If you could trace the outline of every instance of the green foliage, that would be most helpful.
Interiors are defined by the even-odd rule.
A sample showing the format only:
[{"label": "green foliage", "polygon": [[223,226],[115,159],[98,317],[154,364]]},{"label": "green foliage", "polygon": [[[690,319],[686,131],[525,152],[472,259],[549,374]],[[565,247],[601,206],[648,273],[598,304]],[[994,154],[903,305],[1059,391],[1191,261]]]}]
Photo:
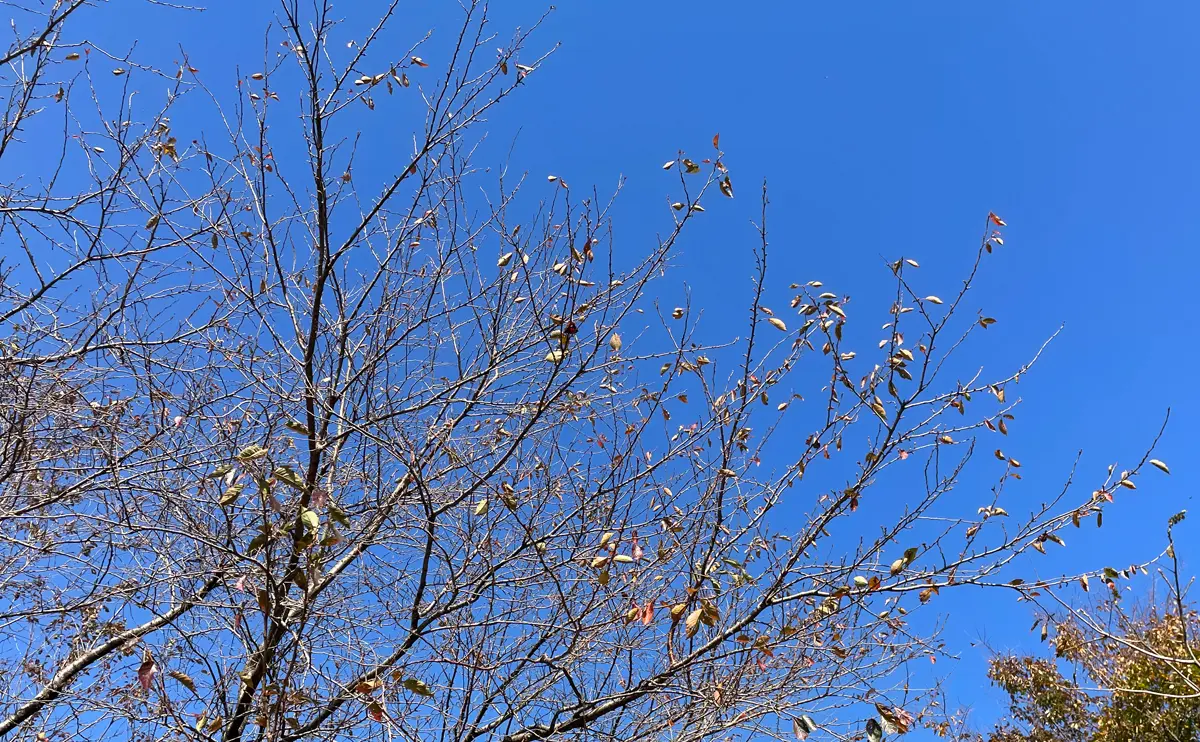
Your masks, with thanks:
[{"label": "green foliage", "polygon": [[1102,622],[1081,614],[1057,626],[1053,643],[1055,658],[1008,655],[993,658],[988,677],[1010,696],[1010,717],[985,738],[990,742],[1127,742],[1131,740],[1155,740],[1189,742],[1200,740],[1200,664],[1198,660],[1200,619],[1195,611],[1185,608],[1183,612],[1155,607],[1132,618],[1111,604],[1104,607],[1110,615]]}]

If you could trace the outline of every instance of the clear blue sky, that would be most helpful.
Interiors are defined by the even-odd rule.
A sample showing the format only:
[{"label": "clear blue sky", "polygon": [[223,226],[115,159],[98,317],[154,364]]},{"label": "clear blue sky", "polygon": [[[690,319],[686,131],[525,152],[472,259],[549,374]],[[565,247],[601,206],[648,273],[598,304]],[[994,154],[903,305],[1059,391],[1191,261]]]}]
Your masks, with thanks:
[{"label": "clear blue sky", "polygon": [[[653,241],[671,185],[658,167],[680,148],[704,153],[718,131],[739,195],[734,203],[707,211],[703,228],[692,233],[665,290],[689,284],[712,337],[739,333],[748,288],[753,192],[763,176],[771,183],[774,290],[782,297],[788,282],[820,279],[854,296],[869,297],[890,285],[880,257],[916,256],[930,289],[949,294],[966,267],[989,209],[1007,219],[1006,247],[993,257],[970,303],[1000,320],[971,359],[999,373],[1022,361],[1063,322],[1066,329],[1019,391],[1023,405],[1004,450],[1024,463],[1023,494],[1032,499],[1057,490],[1080,448],[1084,488],[1112,461],[1134,463],[1170,405],[1173,417],[1159,456],[1172,465],[1173,476],[1148,476],[1109,511],[1104,529],[1071,533],[1070,558],[1079,566],[1121,565],[1158,552],[1168,515],[1193,505],[1200,410],[1188,380],[1197,362],[1198,256],[1194,221],[1200,192],[1200,67],[1194,62],[1200,5],[1183,2],[827,3],[788,1],[732,3],[700,0],[684,3],[562,0],[530,48],[563,45],[520,96],[492,118],[490,150],[497,163],[515,139],[510,167],[542,179],[548,172],[607,192],[622,174],[628,181],[617,212],[617,240],[633,252]],[[208,83],[232,93],[237,65],[255,70],[263,58],[263,28],[277,5],[214,0],[202,14],[183,16],[159,9],[95,28],[98,36],[142,37],[139,53],[170,57],[181,39]],[[1006,596],[944,601],[951,615],[946,637],[964,656],[953,670],[955,700],[975,706],[980,722],[997,714],[998,695],[986,687],[982,650],[970,643],[984,636],[998,648],[1036,646],[1028,613]],[[448,2],[424,0],[402,22],[449,32]],[[537,17],[543,3],[505,0],[495,22],[498,33]],[[367,13],[376,0],[345,0],[347,13]],[[1184,554],[1200,566],[1200,546]]]}]

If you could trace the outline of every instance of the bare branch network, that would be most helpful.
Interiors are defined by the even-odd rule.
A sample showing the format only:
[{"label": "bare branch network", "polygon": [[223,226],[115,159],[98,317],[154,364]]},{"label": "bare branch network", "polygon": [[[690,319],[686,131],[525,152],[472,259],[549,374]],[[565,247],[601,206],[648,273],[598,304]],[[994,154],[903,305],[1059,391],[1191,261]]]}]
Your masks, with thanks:
[{"label": "bare branch network", "polygon": [[[761,191],[744,337],[704,342],[692,307],[660,306],[655,297],[682,239],[735,193],[719,142],[667,162],[669,229],[636,249],[615,250],[608,197],[487,171],[477,162],[487,114],[532,83],[548,55],[529,50],[535,27],[497,38],[485,2],[464,1],[454,37],[402,39],[396,1],[364,28],[343,27],[329,2],[282,2],[259,70],[242,74],[235,94],[219,92],[184,58],[160,68],[80,39],[89,18],[130,4],[61,1],[19,8],[2,68],[6,104],[0,149],[0,567],[0,738],[262,740],[687,740],[879,735],[942,723],[936,685],[911,682],[910,663],[941,655],[936,619],[913,616],[941,591],[971,584],[1031,597],[1079,577],[1021,581],[1008,567],[1023,553],[1059,548],[1061,530],[1096,516],[1143,468],[1111,472],[1083,496],[1068,486],[1019,512],[1005,489],[1021,465],[1004,455],[986,503],[948,502],[982,435],[1002,436],[1013,418],[1007,392],[1038,356],[995,378],[955,378],[954,354],[993,321],[966,308],[973,280],[1002,240],[1000,218],[990,214],[964,283],[944,300],[917,290],[915,259],[894,261],[895,298],[874,347],[852,350],[848,298],[812,280],[770,309],[767,189]],[[890,495],[899,515],[881,528],[859,508],[905,460],[922,484]],[[408,112],[378,143],[361,132],[386,104]],[[360,184],[354,165],[365,157],[392,177]]]}]

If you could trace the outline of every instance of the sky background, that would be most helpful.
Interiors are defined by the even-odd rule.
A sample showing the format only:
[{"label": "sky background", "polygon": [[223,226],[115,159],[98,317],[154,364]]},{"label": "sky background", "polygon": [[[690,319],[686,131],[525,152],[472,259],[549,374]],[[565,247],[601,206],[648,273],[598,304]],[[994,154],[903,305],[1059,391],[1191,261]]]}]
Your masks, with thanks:
[{"label": "sky background", "polygon": [[[762,178],[770,184],[771,285],[768,297],[786,306],[788,284],[816,279],[855,298],[881,322],[892,282],[883,262],[903,255],[920,260],[919,286],[950,295],[970,264],[988,211],[1006,219],[1005,246],[990,258],[965,311],[982,310],[999,321],[964,359],[1002,377],[1026,360],[1061,324],[1065,329],[1017,389],[1022,405],[1003,450],[1023,463],[1020,491],[1031,503],[1058,490],[1081,449],[1081,487],[1090,490],[1110,462],[1136,462],[1171,407],[1171,422],[1157,455],[1172,466],[1173,475],[1146,475],[1108,510],[1104,528],[1074,531],[1062,569],[1122,565],[1159,553],[1168,515],[1190,506],[1198,479],[1194,446],[1200,412],[1189,382],[1197,361],[1196,243],[1198,75],[1194,52],[1200,9],[1195,3],[1039,2],[983,3],[647,2],[562,0],[530,44],[532,51],[562,44],[518,96],[491,118],[485,158],[531,175],[535,188],[551,173],[605,193],[626,178],[615,213],[617,244],[635,254],[664,229],[674,181],[659,168],[681,148],[705,157],[718,131],[739,197],[708,210],[683,243],[674,273],[661,284],[666,307],[688,287],[711,338],[740,335],[750,288],[755,193]],[[200,14],[145,7],[124,17],[98,13],[94,36],[116,43],[138,38],[138,54],[168,59],[182,44],[213,89],[231,92],[238,73],[262,65],[264,28],[276,9],[274,2],[215,0]],[[987,684],[985,640],[999,650],[1037,647],[1030,612],[1007,595],[946,596],[947,640],[963,659],[937,670],[953,673],[951,701],[971,706],[980,725],[1002,712],[1001,697]],[[453,29],[454,2],[417,0],[400,16],[409,36]],[[544,3],[506,0],[494,18],[498,34],[539,17]],[[374,0],[344,2],[348,14],[370,13]],[[386,175],[386,156],[358,165]],[[1184,559],[1200,565],[1200,553],[1185,545]],[[1200,532],[1194,522],[1181,527],[1185,539]]]}]

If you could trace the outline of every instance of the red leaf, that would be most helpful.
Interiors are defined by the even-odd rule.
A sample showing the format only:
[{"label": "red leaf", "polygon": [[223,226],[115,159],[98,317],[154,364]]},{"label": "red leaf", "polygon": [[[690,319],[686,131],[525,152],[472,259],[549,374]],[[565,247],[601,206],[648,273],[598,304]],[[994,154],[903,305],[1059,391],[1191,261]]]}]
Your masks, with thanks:
[{"label": "red leaf", "polygon": [[154,677],[158,672],[158,667],[153,659],[147,658],[139,667],[137,671],[138,680],[143,690],[148,691],[152,683]]},{"label": "red leaf", "polygon": [[320,487],[313,490],[311,497],[310,503],[313,508],[317,508],[324,507],[328,500],[328,492]]},{"label": "red leaf", "polygon": [[712,142],[714,149],[719,149],[719,132],[713,136]]},{"label": "red leaf", "polygon": [[1007,226],[1005,222],[993,212],[989,212],[989,220],[994,224],[1001,227]]}]

